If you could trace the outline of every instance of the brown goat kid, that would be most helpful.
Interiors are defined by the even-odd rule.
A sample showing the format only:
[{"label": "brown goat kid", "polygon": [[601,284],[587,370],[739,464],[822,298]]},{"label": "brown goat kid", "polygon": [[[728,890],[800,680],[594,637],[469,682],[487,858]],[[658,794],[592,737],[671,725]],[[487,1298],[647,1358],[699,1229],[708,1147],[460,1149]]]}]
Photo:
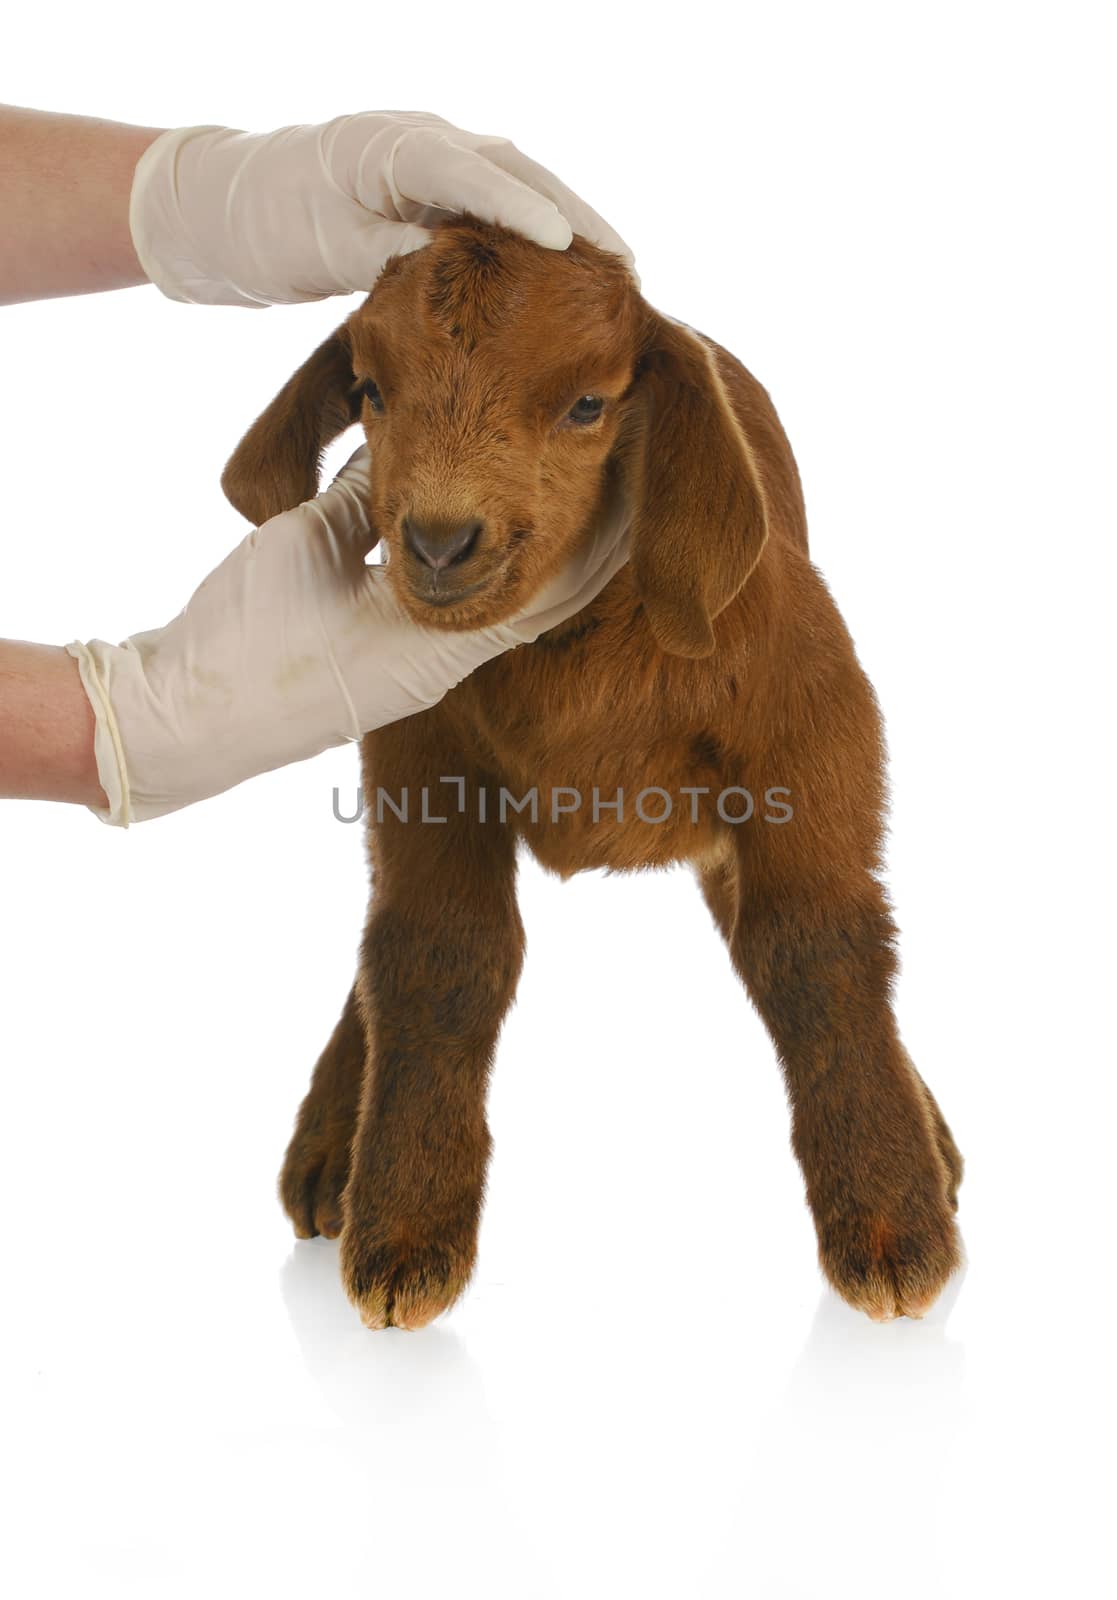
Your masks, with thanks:
[{"label": "brown goat kid", "polygon": [[[526,605],[623,493],[632,514],[632,559],[573,621],[484,665],[432,709],[369,735],[361,748],[374,889],[353,992],[314,1073],[281,1174],[281,1196],[299,1237],[340,1235],[344,1284],[368,1326],[421,1327],[454,1302],[472,1273],[490,1143],[484,1098],[496,1041],[521,968],[524,939],[514,891],[518,841],[555,873],[689,863],[783,1064],[800,1161],[826,1276],[844,1298],[876,1319],[923,1314],[960,1260],[953,1212],[963,1164],[942,1115],[903,1047],[891,1007],[895,929],[879,879],[884,788],[879,707],[825,583],[810,561],[797,465],[765,389],[723,348],[651,308],[619,260],[579,238],[561,253],[470,218],[437,231],[429,247],[389,264],[369,298],[293,377],[241,442],[222,479],[230,501],[256,524],[314,495],[323,447],[359,419],[371,450],[370,517],[401,604],[424,627],[462,629],[494,624]],[[747,802],[718,803],[727,789],[790,790],[791,821],[730,823]],[[676,798],[666,821],[641,821],[628,799],[654,787]],[[539,794],[538,812],[496,814],[499,791]],[[425,785],[447,823],[422,827],[413,813]],[[375,798],[412,796],[407,822]],[[459,806],[440,779],[462,777]],[[591,807],[624,791],[624,809]]]}]

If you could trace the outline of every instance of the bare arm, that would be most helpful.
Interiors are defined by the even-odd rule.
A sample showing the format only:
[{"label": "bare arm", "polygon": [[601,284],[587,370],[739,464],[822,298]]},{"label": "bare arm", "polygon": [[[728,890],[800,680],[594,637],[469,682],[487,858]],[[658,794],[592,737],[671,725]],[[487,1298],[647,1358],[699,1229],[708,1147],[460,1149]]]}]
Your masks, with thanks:
[{"label": "bare arm", "polygon": [[[134,250],[128,223],[129,196],[136,161],[161,130],[135,127],[90,118],[0,106],[0,299],[3,304],[125,287],[147,282]],[[0,797],[48,799],[102,807],[107,801],[98,779],[94,750],[94,714],[80,680],[77,662],[60,646],[0,640]]]},{"label": "bare arm", "polygon": [[0,105],[0,305],[121,288],[148,282],[132,244],[128,215],[132,179],[138,158],[163,130],[132,126],[91,118]]},{"label": "bare arm", "polygon": [[94,750],[94,714],[80,680],[77,662],[61,647],[0,639],[0,798],[26,798],[61,801],[103,807],[108,803],[98,779]]}]

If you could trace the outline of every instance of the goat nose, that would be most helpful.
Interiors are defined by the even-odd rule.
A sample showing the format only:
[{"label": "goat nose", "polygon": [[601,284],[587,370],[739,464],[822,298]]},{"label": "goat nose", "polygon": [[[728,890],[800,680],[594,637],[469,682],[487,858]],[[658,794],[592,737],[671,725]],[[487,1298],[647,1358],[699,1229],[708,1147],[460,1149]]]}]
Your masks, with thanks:
[{"label": "goat nose", "polygon": [[435,522],[418,523],[405,516],[403,524],[404,537],[409,549],[430,568],[437,572],[466,560],[481,534],[483,525],[479,520],[460,525]]}]

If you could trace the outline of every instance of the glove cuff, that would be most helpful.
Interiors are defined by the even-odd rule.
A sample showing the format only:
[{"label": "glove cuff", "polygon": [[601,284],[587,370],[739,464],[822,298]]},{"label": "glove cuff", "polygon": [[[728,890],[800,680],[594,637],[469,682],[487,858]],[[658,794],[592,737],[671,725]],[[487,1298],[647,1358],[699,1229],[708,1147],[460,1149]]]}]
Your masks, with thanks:
[{"label": "glove cuff", "polygon": [[93,710],[95,719],[94,751],[99,781],[109,801],[108,809],[92,806],[88,808],[101,821],[114,826],[127,827],[132,819],[130,788],[120,733],[110,699],[97,668],[96,660],[86,644],[76,641],[66,646],[67,652],[76,659],[82,684]]},{"label": "glove cuff", "polygon": [[[182,175],[183,153],[188,144],[200,142],[208,136],[235,136],[240,132],[217,125],[199,125],[167,130],[153,141],[141,156],[134,171],[129,204],[129,225],[135,252],[146,275],[166,297],[181,303],[226,305],[262,308],[268,303],[250,297],[207,267],[205,254],[184,211]],[[189,153],[195,163],[203,157],[197,147]]]}]

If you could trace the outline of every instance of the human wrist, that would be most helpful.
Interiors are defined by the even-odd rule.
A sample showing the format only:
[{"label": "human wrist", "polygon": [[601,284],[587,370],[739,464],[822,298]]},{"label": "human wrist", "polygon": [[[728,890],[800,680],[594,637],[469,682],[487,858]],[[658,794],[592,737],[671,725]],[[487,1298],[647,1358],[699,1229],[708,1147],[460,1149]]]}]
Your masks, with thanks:
[{"label": "human wrist", "polygon": [[30,798],[102,806],[106,799],[99,784],[93,748],[94,718],[76,668],[63,647],[18,641],[0,641],[0,724],[4,729],[0,747],[0,795],[6,798]]}]

